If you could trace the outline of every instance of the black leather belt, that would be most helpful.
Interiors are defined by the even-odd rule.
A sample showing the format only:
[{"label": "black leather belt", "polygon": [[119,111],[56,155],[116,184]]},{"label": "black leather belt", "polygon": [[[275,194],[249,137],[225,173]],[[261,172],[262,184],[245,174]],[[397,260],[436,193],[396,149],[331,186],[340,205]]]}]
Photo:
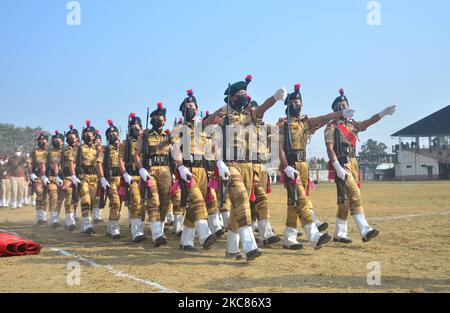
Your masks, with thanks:
[{"label": "black leather belt", "polygon": [[121,175],[120,171],[118,167],[114,167],[109,169],[110,174],[109,177],[116,177],[121,176]]},{"label": "black leather belt", "polygon": [[126,167],[127,173],[132,176],[139,176],[140,174],[139,175],[139,171],[134,165],[130,165]]},{"label": "black leather belt", "polygon": [[212,160],[205,160],[205,163],[204,161],[207,170],[209,171],[213,171],[214,170],[216,165],[216,161]]},{"label": "black leather belt", "polygon": [[51,170],[47,170],[46,172],[46,176],[49,177],[54,177],[56,176],[54,171],[52,168]]},{"label": "black leather belt", "polygon": [[95,166],[82,166],[81,169],[81,173],[87,175],[92,175],[97,174],[97,170]]},{"label": "black leather belt", "polygon": [[184,162],[183,160],[183,165],[189,168],[189,167],[194,168],[204,167],[204,164],[202,160],[197,160],[193,161],[185,160]]},{"label": "black leather belt", "polygon": [[149,166],[147,167],[158,166],[169,166],[170,164],[169,155],[157,155],[149,157],[146,163]]},{"label": "black leather belt", "polygon": [[289,164],[292,164],[296,162],[306,162],[306,151],[304,150],[293,150],[288,156],[288,160]]}]

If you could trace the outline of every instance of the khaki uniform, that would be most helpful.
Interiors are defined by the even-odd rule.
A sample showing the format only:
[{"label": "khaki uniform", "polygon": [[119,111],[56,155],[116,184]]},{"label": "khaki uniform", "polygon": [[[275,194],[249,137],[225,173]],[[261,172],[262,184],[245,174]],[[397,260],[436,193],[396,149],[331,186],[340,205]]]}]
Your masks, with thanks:
[{"label": "khaki uniform", "polygon": [[71,162],[76,162],[77,148],[73,148],[67,145],[64,149],[64,163],[62,166],[62,174],[60,175],[63,179],[64,183],[63,188],[62,186],[65,207],[65,211],[66,215],[68,214],[75,213],[76,208],[78,204],[74,202],[73,193],[79,191],[74,188],[71,177],[70,170]]},{"label": "khaki uniform", "polygon": [[[338,158],[342,166],[351,173],[351,175],[347,175],[343,192],[338,188],[338,195],[337,199],[338,209],[337,217],[343,220],[347,220],[348,212],[350,211],[352,215],[364,212],[362,203],[361,194],[359,186],[360,176],[360,171],[358,162],[354,151],[355,147],[352,147],[351,141],[340,131],[340,140],[342,148],[341,150],[348,150],[344,153],[349,157]],[[337,126],[333,122],[327,125],[325,132],[325,142],[328,144],[335,144],[335,133]],[[363,130],[358,122],[352,120],[348,120],[345,125],[352,134],[357,137],[358,133]],[[336,181],[337,187],[339,187],[339,180],[337,177]]]},{"label": "khaki uniform", "polygon": [[[150,130],[147,138],[148,152],[148,160],[142,160],[144,166],[149,172],[152,186],[149,191],[150,193],[145,201],[145,209],[148,214],[148,218],[150,223],[158,221],[164,221],[168,210],[172,180],[169,163],[170,145],[170,138],[164,131],[160,134],[155,131]],[[137,142],[136,153],[142,154],[143,143],[142,142],[144,136],[141,136]]]},{"label": "khaki uniform", "polygon": [[[251,214],[249,197],[252,190],[254,175],[253,163],[248,160],[237,161],[233,160],[226,163],[229,168],[231,175],[229,185],[229,195],[231,204],[230,211],[229,229],[237,233],[240,227],[251,226]],[[247,126],[252,124],[256,118],[254,112],[245,110],[240,113],[230,107],[228,114],[230,125],[236,126],[241,125]],[[233,138],[226,138],[230,144],[231,150],[241,149],[244,154],[248,154],[249,148],[248,138],[245,134],[243,128],[238,128]],[[226,158],[226,152],[222,151],[225,160]],[[232,156],[232,159],[237,159],[237,156]]]},{"label": "khaki uniform", "polygon": [[[121,200],[119,194],[119,190],[121,182],[121,176],[119,169],[119,158],[121,154],[119,150],[124,151],[124,145],[120,143],[120,146],[110,145],[106,146],[104,150],[100,151],[98,155],[97,162],[102,163],[105,170],[104,174],[107,179],[110,186],[108,189],[109,206],[110,210],[109,219],[111,221],[116,221],[120,220],[120,214]],[[106,158],[109,164],[103,164]],[[105,171],[109,169],[109,173]],[[107,157],[104,156],[108,153]]]},{"label": "khaki uniform", "polygon": [[[310,209],[313,207],[310,199],[307,195],[307,190],[309,182],[309,168],[306,159],[306,147],[311,137],[315,130],[311,128],[310,121],[306,118],[299,119],[292,117],[290,121],[291,135],[291,146],[294,151],[302,154],[303,156],[302,160],[297,160],[294,167],[299,173],[299,178],[301,183],[296,185],[296,188],[298,199],[296,206],[288,206],[286,227],[297,228],[297,222],[299,218],[303,227],[304,226],[313,222],[313,218]],[[286,121],[284,121],[280,126],[279,143],[285,147]],[[287,159],[289,157],[285,149]]]},{"label": "khaki uniform", "polygon": [[139,171],[136,167],[133,160],[135,155],[138,142],[138,140],[132,139],[127,140],[131,140],[129,156],[129,160],[126,160],[126,150],[127,142],[124,142],[120,150],[120,157],[124,160],[126,169],[128,174],[133,177],[133,183],[129,187],[129,198],[130,219],[140,218],[146,214],[142,211],[141,197],[139,188],[140,178]]},{"label": "khaki uniform", "polygon": [[47,160],[47,156],[48,150],[38,148],[32,152],[32,164],[33,172],[38,178],[35,183],[36,201],[36,210],[39,211],[47,212],[49,208],[49,199],[48,195],[47,188],[44,187],[39,170],[39,169],[44,162],[45,164]]},{"label": "khaki uniform", "polygon": [[53,148],[49,150],[50,155],[49,159],[49,163],[47,165],[47,176],[51,182],[48,187],[49,197],[49,209],[51,212],[55,212],[59,213],[59,204],[61,203],[59,197],[59,188],[56,182],[56,175],[53,170],[53,166],[56,165],[58,166],[59,170],[61,170],[61,153],[63,152],[63,148],[55,149]]},{"label": "khaki uniform", "polygon": [[80,148],[78,149],[78,153],[81,154],[81,158],[79,166],[81,171],[80,175],[81,185],[79,185],[80,194],[81,198],[81,205],[82,217],[90,217],[93,207],[93,201],[96,197],[98,184],[98,178],[96,169],[96,165],[99,152],[98,152],[97,148],[93,145],[82,144]]},{"label": "khaki uniform", "polygon": [[[186,124],[189,133],[190,153],[192,157],[192,163],[188,160],[184,160],[184,165],[190,170],[193,175],[193,180],[192,187],[187,189],[189,202],[189,207],[187,208],[184,225],[190,228],[195,228],[195,222],[198,221],[208,219],[208,212],[206,206],[206,201],[208,193],[208,178],[207,169],[204,168],[203,163],[203,159],[205,156],[205,147],[208,141],[204,133],[200,134],[200,139],[195,137],[194,125],[190,123]],[[181,125],[174,130],[175,137],[172,138],[173,143],[179,144],[181,146],[185,140],[182,139],[183,134],[180,130]],[[197,138],[200,142],[195,142]]]}]

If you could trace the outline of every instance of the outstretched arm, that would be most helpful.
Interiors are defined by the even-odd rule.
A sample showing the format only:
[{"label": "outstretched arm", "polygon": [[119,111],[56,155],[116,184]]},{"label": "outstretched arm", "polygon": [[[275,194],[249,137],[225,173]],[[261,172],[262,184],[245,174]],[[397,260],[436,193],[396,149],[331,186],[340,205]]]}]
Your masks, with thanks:
[{"label": "outstretched arm", "polygon": [[327,124],[329,121],[337,119],[341,117],[350,118],[354,117],[353,116],[355,111],[351,109],[344,109],[346,110],[339,111],[316,117],[310,118],[310,122],[311,128],[315,130],[319,129]]},{"label": "outstretched arm", "polygon": [[397,106],[393,105],[395,106],[390,106],[386,108],[382,111],[380,113],[376,114],[369,119],[363,121],[358,123],[359,129],[360,131],[364,131],[368,128],[374,124],[378,122],[384,117],[388,115],[392,115],[395,111]]},{"label": "outstretched arm", "polygon": [[262,105],[257,108],[256,107],[255,113],[257,118],[263,118],[266,111],[270,109],[276,102],[281,100],[285,100],[287,96],[287,90],[284,88],[280,88],[275,94],[267,99]]}]

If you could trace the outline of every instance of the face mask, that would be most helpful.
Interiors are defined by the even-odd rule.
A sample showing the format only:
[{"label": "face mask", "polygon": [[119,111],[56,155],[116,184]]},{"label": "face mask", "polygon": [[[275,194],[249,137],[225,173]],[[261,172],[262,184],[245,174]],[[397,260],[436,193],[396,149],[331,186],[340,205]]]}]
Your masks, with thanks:
[{"label": "face mask", "polygon": [[15,156],[20,157],[21,156],[21,152],[15,152]]},{"label": "face mask", "polygon": [[236,100],[234,102],[233,106],[237,111],[241,111],[243,107],[244,107],[248,104],[248,100],[246,96],[238,96]]},{"label": "face mask", "polygon": [[195,118],[196,114],[196,110],[192,108],[187,108],[186,111],[186,116],[186,120],[191,121]]},{"label": "face mask", "polygon": [[73,146],[75,143],[75,139],[73,138],[67,138],[67,143],[71,146]]},{"label": "face mask", "polygon": [[46,147],[45,143],[40,141],[39,143],[38,141],[38,146],[40,149],[44,149]]},{"label": "face mask", "polygon": [[109,138],[109,143],[112,144],[116,144],[118,140],[118,136],[116,135],[110,135]]},{"label": "face mask", "polygon": [[165,124],[161,121],[152,119],[151,122],[151,126],[152,124],[153,129],[157,130],[161,129],[164,125]]},{"label": "face mask", "polygon": [[135,128],[133,128],[130,130],[130,134],[133,139],[138,139],[140,134],[140,133],[139,129]]},{"label": "face mask", "polygon": [[300,115],[302,107],[301,106],[293,105],[291,104],[289,107],[289,114],[292,116],[298,117]]},{"label": "face mask", "polygon": [[61,145],[59,141],[54,141],[53,140],[52,145],[55,149],[59,149]]}]

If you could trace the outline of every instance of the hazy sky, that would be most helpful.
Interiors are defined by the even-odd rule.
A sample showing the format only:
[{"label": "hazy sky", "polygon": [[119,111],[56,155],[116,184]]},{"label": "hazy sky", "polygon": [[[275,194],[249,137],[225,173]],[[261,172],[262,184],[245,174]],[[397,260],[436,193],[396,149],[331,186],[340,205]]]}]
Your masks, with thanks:
[{"label": "hazy sky", "polygon": [[[450,0],[423,1],[381,0],[381,26],[369,26],[367,22],[367,1],[357,0],[338,1],[332,0],[307,1],[169,0],[160,1],[148,0],[81,0],[81,26],[67,25],[67,1],[59,0],[1,0],[0,5],[0,123],[11,123],[21,126],[41,126],[49,130],[66,130],[68,124],[73,123],[80,128],[86,119],[91,119],[94,125],[103,131],[110,117],[119,126],[125,127],[128,114],[133,111],[143,116],[147,106],[155,107],[158,101],[162,101],[168,109],[169,124],[179,115],[178,108],[187,90],[192,87],[202,109],[211,111],[223,105],[223,94],[228,82],[240,81],[250,72],[255,78],[248,90],[255,101],[262,102],[280,87],[285,86],[292,90],[294,83],[301,82],[305,113],[312,116],[327,113],[340,87],[345,88],[351,107],[357,110],[356,119],[367,118],[391,104],[398,104],[398,113],[361,135],[361,141],[373,138],[391,145],[390,134],[450,103]],[[325,156],[322,129],[312,140],[310,155]],[[284,105],[280,102],[266,115],[266,121],[274,123],[284,113]]]}]

